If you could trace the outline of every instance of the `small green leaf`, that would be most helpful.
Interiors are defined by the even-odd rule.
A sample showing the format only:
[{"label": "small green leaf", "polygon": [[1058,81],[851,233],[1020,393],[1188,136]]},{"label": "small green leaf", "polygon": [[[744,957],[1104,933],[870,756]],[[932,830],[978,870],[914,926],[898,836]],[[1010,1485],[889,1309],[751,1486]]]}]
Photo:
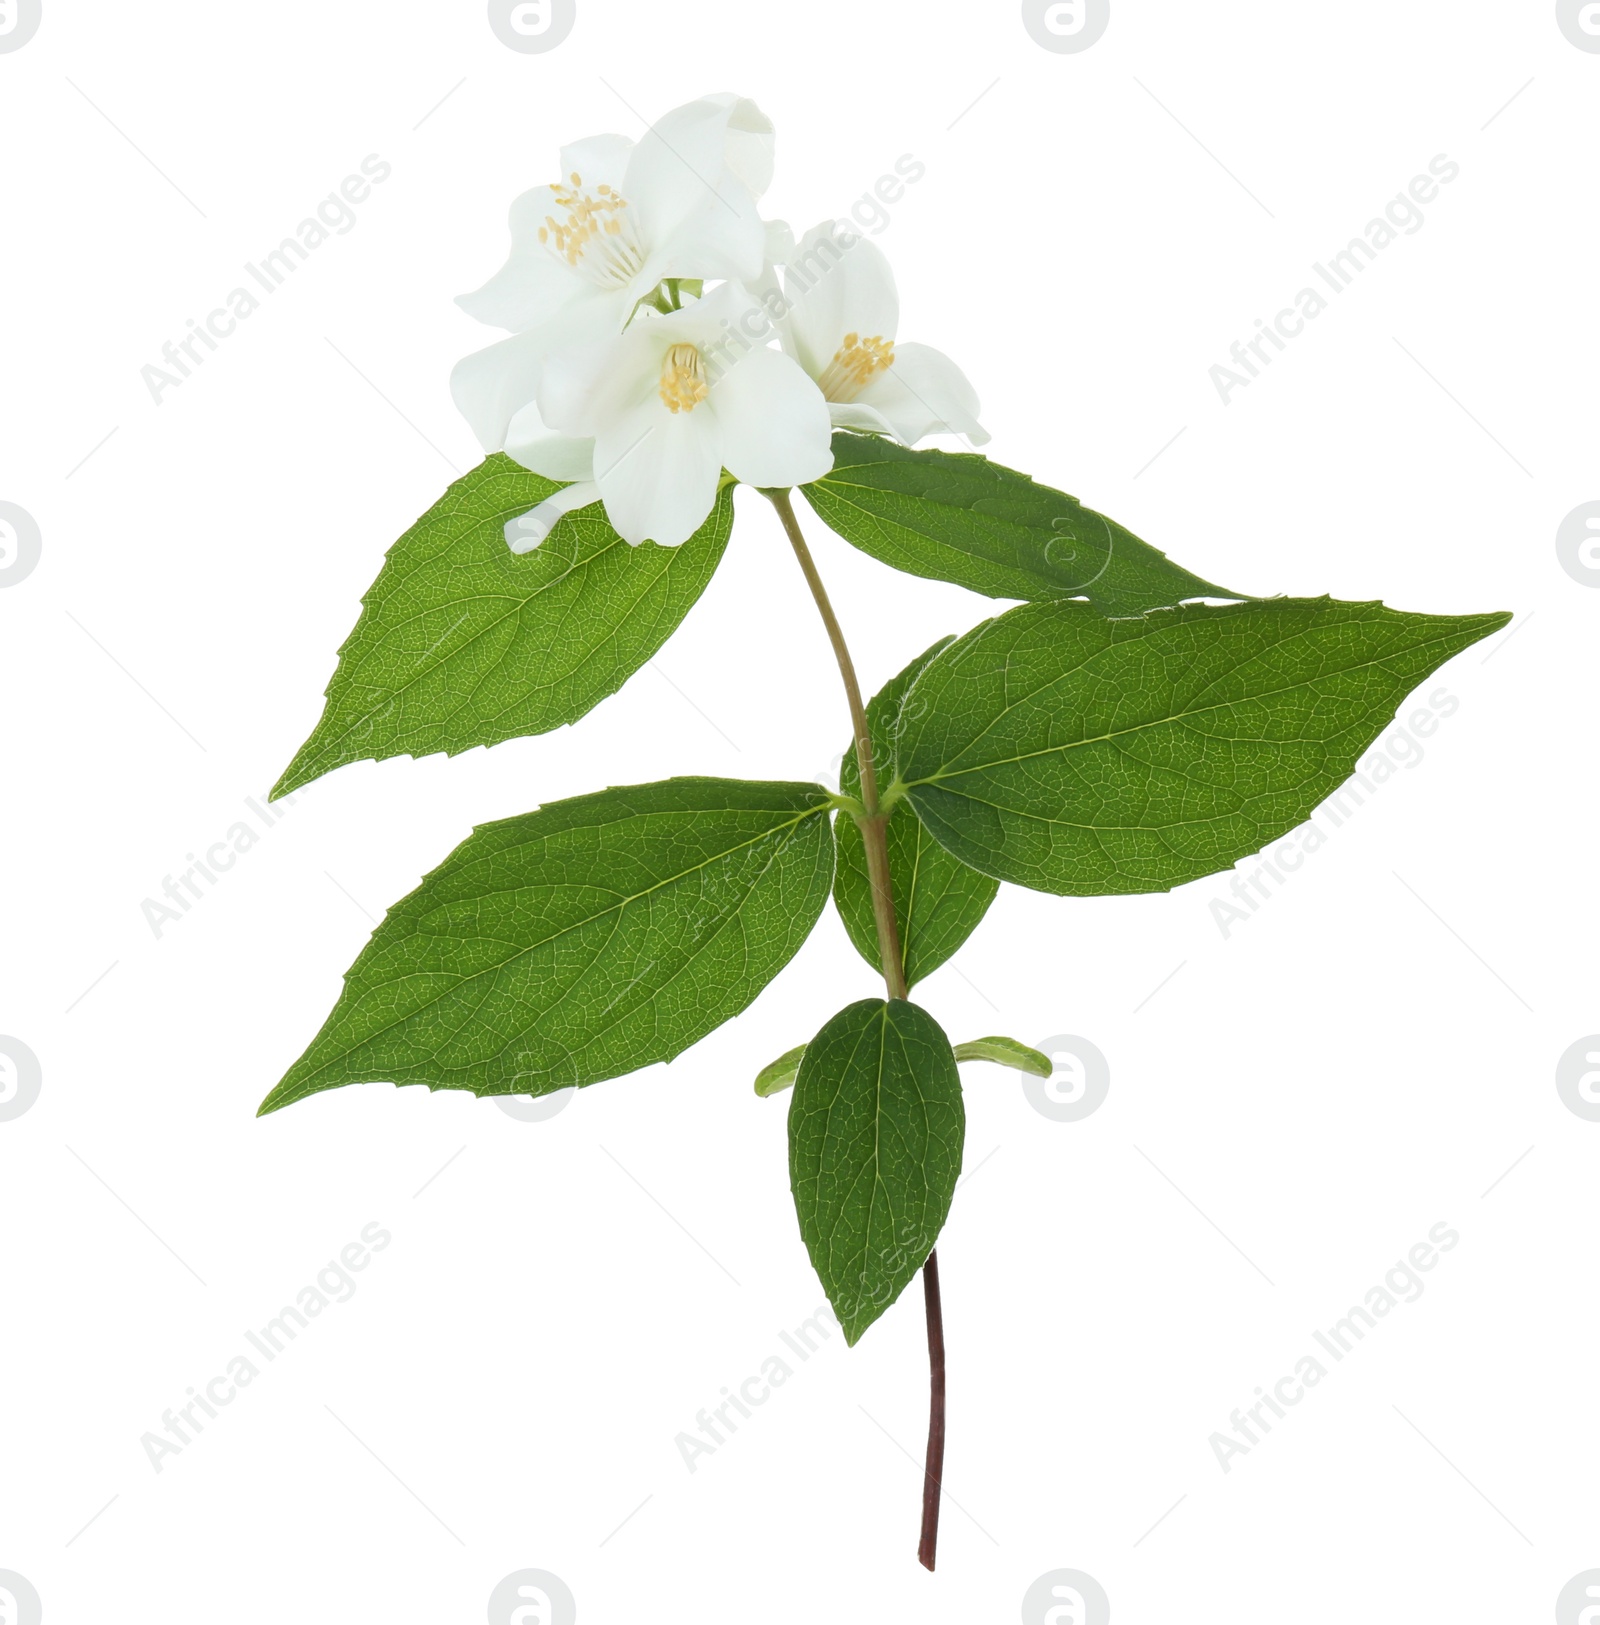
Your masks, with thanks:
[{"label": "small green leaf", "polygon": [[801,1060],[808,1046],[802,1044],[790,1050],[762,1070],[755,1079],[754,1088],[757,1095],[764,1098],[783,1092],[793,1086]]},{"label": "small green leaf", "polygon": [[[886,827],[892,893],[898,923],[906,984],[908,989],[950,958],[979,924],[998,892],[998,882],[962,864],[927,833],[908,802],[891,809]],[[835,902],[853,944],[875,971],[882,968],[862,834],[852,817],[842,812],[836,821],[839,857],[834,890]],[[953,640],[948,637],[925,652],[886,685],[868,705],[867,714],[880,788],[887,789],[904,698],[921,669]],[[859,765],[853,743],[841,768],[841,787],[846,796],[860,795]]]},{"label": "small green leaf", "polygon": [[386,917],[346,976],[344,993],[316,1039],[262,1104],[262,1114],[342,1084],[381,1080],[492,1095],[536,1096],[621,1075],[676,1055],[745,1008],[796,952],[815,924],[828,895],[834,859],[826,793],[811,785],[682,778],[577,797],[479,828]]},{"label": "small green leaf", "polygon": [[1025,605],[984,624],[941,652],[921,673],[906,701],[897,768],[918,815],[938,840],[964,862],[1002,879],[1060,895],[1096,895],[1163,891],[1231,866],[1301,823],[1353,770],[1408,692],[1450,658],[1507,623],[1508,615],[1440,616],[1402,613],[1380,605],[1284,599],[1225,606],[1186,606],[1135,619],[1109,620],[1084,604]]},{"label": "small green leaf", "polygon": [[1108,613],[1132,614],[1201,597],[1241,597],[1192,574],[1119,525],[1062,493],[978,455],[907,449],[887,439],[841,432],[834,437],[835,466],[829,474],[802,489],[818,515],[843,538],[882,562],[913,575],[948,581],[990,597],[1045,601],[1085,598]]},{"label": "small green leaf", "polygon": [[681,547],[630,546],[610,527],[598,505],[565,516],[538,548],[522,556],[510,553],[503,526],[562,488],[496,453],[458,481],[390,550],[329,684],[323,716],[272,793],[279,797],[336,768],[358,760],[459,752],[571,724],[616,690],[660,649],[699,597],[723,555],[732,524],[732,494],[724,488],[706,524]]},{"label": "small green leaf", "polygon": [[848,1342],[854,1344],[912,1280],[932,1249],[948,1214],[961,1164],[965,1120],[959,1075],[947,1037],[929,1014],[909,1002],[869,999],[850,1006],[829,1021],[807,1047],[800,1064],[789,1115],[791,1182],[803,1240]]},{"label": "small green leaf", "polygon": [[997,1036],[979,1039],[956,1045],[953,1053],[958,1063],[973,1061],[985,1061],[1046,1078],[1053,1076],[1054,1064],[1049,1057],[1011,1038]]}]

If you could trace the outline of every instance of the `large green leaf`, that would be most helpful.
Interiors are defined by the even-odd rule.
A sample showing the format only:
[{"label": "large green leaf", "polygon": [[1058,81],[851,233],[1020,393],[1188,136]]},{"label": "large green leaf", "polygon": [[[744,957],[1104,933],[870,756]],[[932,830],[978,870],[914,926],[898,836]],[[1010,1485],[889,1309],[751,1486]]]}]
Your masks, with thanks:
[{"label": "large green leaf", "polygon": [[346,976],[344,992],[321,1032],[264,1102],[262,1114],[343,1084],[382,1080],[493,1095],[539,1095],[596,1082],[670,1059],[746,1007],[803,944],[827,899],[835,861],[826,794],[813,785],[684,778],[586,795],[479,828],[386,917]]},{"label": "large green leaf", "polygon": [[[980,922],[998,891],[998,882],[960,862],[928,834],[907,802],[891,810],[886,826],[892,893],[899,930],[905,979],[908,989],[952,956]],[[835,902],[854,946],[875,970],[882,967],[864,845],[859,827],[847,812],[837,817],[839,856],[834,889]],[[887,787],[903,700],[921,669],[953,640],[946,638],[921,655],[881,690],[868,705],[867,714],[880,786]],[[852,797],[860,793],[860,771],[853,743],[841,768],[841,790]]]},{"label": "large green leaf", "polygon": [[284,795],[335,768],[359,760],[458,752],[544,732],[576,720],[616,690],[660,649],[705,588],[725,549],[732,523],[731,487],[723,490],[706,524],[682,547],[630,546],[611,528],[598,504],[564,517],[541,546],[523,556],[510,553],[503,526],[562,488],[496,453],[458,481],[390,550],[352,634],[341,649],[321,720],[272,793]]},{"label": "large green leaf", "polygon": [[1240,597],[1180,568],[1158,550],[1075,499],[978,455],[907,449],[887,439],[841,432],[834,437],[835,468],[821,479],[802,488],[816,513],[841,536],[880,561],[913,575],[948,581],[990,597],[1042,601],[1084,598],[1112,614],[1133,614],[1199,597]]},{"label": "large green leaf", "polygon": [[949,1211],[961,1164],[966,1119],[956,1061],[944,1032],[927,1012],[909,1002],[872,999],[849,1006],[828,1022],[804,1050],[788,1115],[791,1183],[803,1239],[847,1340],[851,1345],[893,1303],[932,1250]]},{"label": "large green leaf", "polygon": [[1125,620],[1106,619],[1084,604],[1025,605],[984,624],[938,654],[913,685],[899,737],[897,767],[915,808],[936,838],[964,862],[1004,880],[1059,894],[1090,895],[1162,891],[1230,866],[1301,823],[1353,770],[1408,692],[1449,658],[1506,624],[1509,615],[1435,616],[1322,599],[1185,607]]}]

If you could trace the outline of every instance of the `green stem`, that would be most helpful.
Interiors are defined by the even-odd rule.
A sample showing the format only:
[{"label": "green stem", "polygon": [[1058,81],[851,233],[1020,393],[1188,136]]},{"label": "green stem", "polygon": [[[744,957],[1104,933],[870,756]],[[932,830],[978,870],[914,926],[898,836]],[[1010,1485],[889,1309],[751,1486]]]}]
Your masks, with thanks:
[{"label": "green stem", "polygon": [[855,669],[845,638],[800,527],[787,491],[770,491],[766,493],[779,515],[826,628],[842,678],[852,719],[864,814],[856,818],[864,844],[883,974],[891,998],[904,1000],[909,996],[904,977],[903,957],[891,886],[886,834],[887,812],[881,804],[870,731]]},{"label": "green stem", "polygon": [[[852,720],[861,786],[862,813],[855,816],[864,845],[884,980],[891,998],[904,1000],[908,997],[902,950],[892,892],[886,830],[889,806],[880,797],[869,726],[856,672],[845,638],[797,519],[787,490],[766,490],[765,494],[777,511],[827,631],[844,686]],[[935,1565],[945,1439],[945,1355],[937,1251],[931,1252],[923,1269],[930,1365],[930,1421],[926,1459],[919,1561],[931,1571]]]}]

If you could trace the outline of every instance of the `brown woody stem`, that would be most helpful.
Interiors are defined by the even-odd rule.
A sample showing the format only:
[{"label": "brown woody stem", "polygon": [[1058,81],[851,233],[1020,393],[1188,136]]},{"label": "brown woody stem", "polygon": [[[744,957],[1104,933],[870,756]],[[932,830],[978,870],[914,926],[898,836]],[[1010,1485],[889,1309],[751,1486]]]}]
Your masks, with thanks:
[{"label": "brown woody stem", "polygon": [[945,1441],[945,1353],[937,1253],[934,1249],[923,1267],[924,1290],[930,1367],[930,1420],[926,1455],[922,1526],[918,1553],[919,1561],[931,1572],[935,1566]]}]

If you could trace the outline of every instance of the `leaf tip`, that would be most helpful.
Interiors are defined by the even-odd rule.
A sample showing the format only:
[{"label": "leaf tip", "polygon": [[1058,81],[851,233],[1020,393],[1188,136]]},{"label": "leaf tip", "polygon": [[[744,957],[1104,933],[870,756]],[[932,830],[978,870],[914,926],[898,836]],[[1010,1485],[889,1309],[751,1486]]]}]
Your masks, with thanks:
[{"label": "leaf tip", "polygon": [[257,1109],[255,1115],[258,1119],[272,1114],[306,1097],[307,1091],[302,1087],[297,1087],[295,1076],[299,1063],[270,1090]]}]

